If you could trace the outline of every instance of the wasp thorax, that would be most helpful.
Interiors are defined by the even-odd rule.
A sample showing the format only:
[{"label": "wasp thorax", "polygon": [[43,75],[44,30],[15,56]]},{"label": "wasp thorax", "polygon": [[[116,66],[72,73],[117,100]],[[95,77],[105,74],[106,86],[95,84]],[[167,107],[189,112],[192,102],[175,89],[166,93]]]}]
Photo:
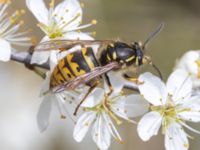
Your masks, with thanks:
[{"label": "wasp thorax", "polygon": [[143,53],[139,51],[141,50],[135,45],[129,45],[125,43],[121,42],[117,42],[110,44],[104,51],[101,56],[101,63],[104,65],[114,61],[118,62],[119,64],[129,66],[135,64],[137,65],[142,64],[142,59]]}]

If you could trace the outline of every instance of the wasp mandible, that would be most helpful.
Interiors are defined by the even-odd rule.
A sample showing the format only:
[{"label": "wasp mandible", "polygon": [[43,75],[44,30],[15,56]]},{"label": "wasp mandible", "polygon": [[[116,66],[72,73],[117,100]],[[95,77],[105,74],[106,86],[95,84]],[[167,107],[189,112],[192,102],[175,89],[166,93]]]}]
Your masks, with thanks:
[{"label": "wasp mandible", "polygon": [[[149,42],[161,31],[165,24],[161,23],[148,37],[143,44],[140,42],[136,42],[129,44],[120,41],[106,40],[66,40],[60,39],[48,41],[39,44],[35,47],[35,51],[46,51],[58,49],[61,51],[66,51],[80,44],[81,48],[74,51],[69,52],[64,58],[60,59],[57,65],[54,69],[51,76],[50,83],[50,90],[53,90],[53,92],[60,92],[65,90],[74,89],[82,84],[86,84],[90,86],[90,88],[84,98],[79,105],[80,106],[81,104],[88,95],[98,84],[98,77],[104,77],[110,87],[110,91],[112,91],[112,86],[109,79],[107,73],[112,70],[121,70],[122,68],[132,66],[136,68],[144,64],[149,64],[153,66],[157,71],[161,78],[161,74],[159,70],[152,62],[149,56],[145,56],[145,50]],[[99,45],[98,54],[95,54],[91,46],[94,45]],[[132,80],[133,78],[125,74],[124,78]]]}]

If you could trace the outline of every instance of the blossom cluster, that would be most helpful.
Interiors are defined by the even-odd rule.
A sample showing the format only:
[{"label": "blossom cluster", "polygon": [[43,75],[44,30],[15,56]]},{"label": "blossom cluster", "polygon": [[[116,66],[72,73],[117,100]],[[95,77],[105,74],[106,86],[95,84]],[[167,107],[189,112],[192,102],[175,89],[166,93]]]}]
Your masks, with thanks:
[{"label": "blossom cluster", "polygon": [[[62,118],[70,118],[75,117],[76,119],[73,136],[77,142],[81,142],[90,129],[92,137],[98,148],[104,150],[108,149],[111,143],[111,137],[123,144],[123,140],[118,131],[116,126],[120,125],[125,121],[137,126],[137,131],[139,136],[143,141],[147,141],[153,136],[157,135],[161,128],[161,132],[165,137],[165,150],[189,150],[189,144],[188,138],[192,137],[185,132],[186,128],[200,135],[200,132],[187,125],[186,122],[192,122],[196,123],[200,122],[200,58],[200,51],[192,50],[186,53],[177,61],[173,71],[165,84],[163,80],[151,73],[147,72],[140,74],[136,82],[125,79],[120,71],[111,71],[107,73],[110,83],[103,77],[99,79],[100,84],[91,88],[89,84],[83,84],[73,89],[57,91],[51,89],[52,75],[59,64],[61,59],[78,49],[82,48],[80,44],[64,51],[58,49],[47,51],[37,51],[33,52],[30,65],[48,63],[50,67],[49,71],[45,72],[46,76],[40,94],[43,99],[37,115],[37,121],[40,132],[46,131],[50,121],[51,110],[54,104],[59,111]],[[89,27],[97,23],[95,19],[88,23],[82,26],[83,4],[76,0],[64,0],[56,6],[55,0],[51,0],[48,8],[43,0],[26,0],[27,6],[39,23],[36,25],[44,32],[44,36],[40,42],[52,41],[57,39],[72,40],[95,40],[92,36],[94,32],[83,32],[82,29]],[[26,12],[23,10],[18,10],[9,17],[5,11],[10,3],[10,0],[1,0],[0,3],[0,61],[10,61],[13,54],[17,53],[13,45],[27,46],[31,46],[31,38],[28,37],[27,32],[18,32],[23,23],[19,18]],[[134,91],[126,92],[125,85],[138,89],[137,95]],[[95,55],[97,53],[99,45],[91,45]],[[75,114],[81,114],[76,116],[69,112],[69,107],[73,107]],[[141,117],[139,122],[133,119],[137,117]],[[66,105],[70,103],[74,105]]]}]

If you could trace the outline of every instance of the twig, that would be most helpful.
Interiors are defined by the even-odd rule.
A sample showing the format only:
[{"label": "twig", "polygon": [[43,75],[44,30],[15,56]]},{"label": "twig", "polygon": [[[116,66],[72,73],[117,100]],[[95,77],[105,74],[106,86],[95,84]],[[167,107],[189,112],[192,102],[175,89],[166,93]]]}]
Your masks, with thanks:
[{"label": "twig", "polygon": [[42,64],[31,64],[31,60],[32,54],[31,54],[28,52],[20,52],[16,53],[12,53],[11,58],[11,60],[21,63],[25,64],[26,65],[38,67],[45,69],[50,70],[50,67],[48,63]]}]

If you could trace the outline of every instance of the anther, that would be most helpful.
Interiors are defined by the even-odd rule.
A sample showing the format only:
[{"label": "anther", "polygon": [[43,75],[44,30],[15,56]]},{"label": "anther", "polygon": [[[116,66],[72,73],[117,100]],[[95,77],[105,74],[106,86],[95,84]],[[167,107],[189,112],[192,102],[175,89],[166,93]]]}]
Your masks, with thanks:
[{"label": "anther", "polygon": [[98,24],[97,23],[97,19],[96,21],[95,19],[90,22],[94,25]]}]

